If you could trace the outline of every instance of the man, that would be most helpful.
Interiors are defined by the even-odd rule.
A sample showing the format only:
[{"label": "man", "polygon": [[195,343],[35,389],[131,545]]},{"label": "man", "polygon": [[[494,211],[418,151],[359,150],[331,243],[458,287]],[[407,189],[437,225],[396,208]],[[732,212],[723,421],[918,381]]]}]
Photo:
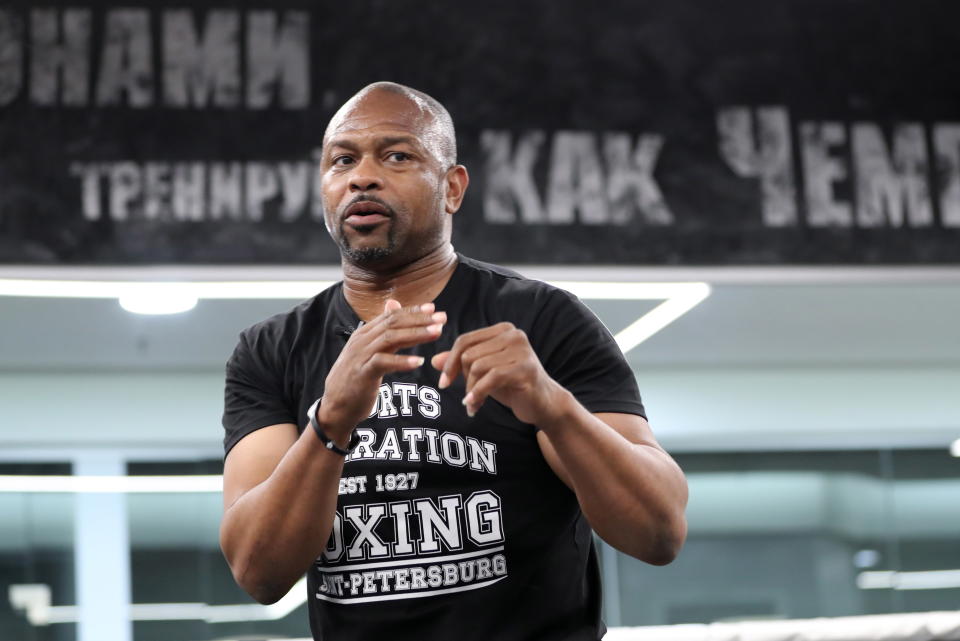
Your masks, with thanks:
[{"label": "man", "polygon": [[377,83],[363,89],[336,113],[325,132],[320,170],[327,229],[342,251],[343,281],[290,311],[245,330],[226,370],[224,509],[220,543],[237,582],[262,604],[277,601],[306,572],[308,576],[310,623],[315,639],[598,639],[603,635],[597,563],[590,527],[617,549],[655,565],[671,562],[685,539],[686,484],[681,471],[656,442],[646,421],[633,376],[610,335],[587,309],[568,293],[456,254],[450,244],[452,219],[468,186],[467,169],[457,164],[453,124],[445,109],[428,95],[393,83]]}]

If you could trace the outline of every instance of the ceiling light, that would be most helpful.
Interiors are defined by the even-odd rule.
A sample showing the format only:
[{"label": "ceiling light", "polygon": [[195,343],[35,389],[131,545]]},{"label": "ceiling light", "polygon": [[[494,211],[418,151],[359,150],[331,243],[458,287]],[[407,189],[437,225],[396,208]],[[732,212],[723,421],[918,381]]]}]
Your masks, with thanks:
[{"label": "ceiling light", "polygon": [[[200,299],[276,299],[305,300],[332,285],[334,281],[197,281],[175,282],[18,279],[0,279],[0,296],[71,298],[118,298],[123,309],[140,314],[174,314],[192,309]],[[711,287],[705,282],[674,282],[666,283],[558,280],[549,282],[586,300],[659,300],[663,302],[645,313],[614,336],[622,351],[626,353],[697,305],[710,294]]]},{"label": "ceiling light", "polygon": [[101,476],[89,475],[85,476],[29,475],[0,475],[0,492],[79,493],[213,493],[222,491],[222,475],[118,476]]},{"label": "ceiling light", "polygon": [[145,297],[157,293],[173,296],[192,297],[198,299],[282,299],[301,300],[315,295],[320,291],[332,285],[334,281],[185,281],[181,282],[161,281],[107,281],[73,280],[9,279],[0,279],[0,296],[67,298],[110,298]]},{"label": "ceiling light", "polygon": [[936,589],[953,589],[960,588],[960,569],[950,569],[948,570],[897,572],[895,571],[869,571],[861,572],[856,578],[857,586],[861,589],[927,590]]},{"label": "ceiling light", "polygon": [[862,569],[874,567],[880,562],[881,556],[877,550],[871,549],[861,549],[854,554],[853,561],[855,567]]},{"label": "ceiling light", "polygon": [[132,313],[148,315],[161,315],[181,313],[188,311],[196,307],[198,300],[196,296],[190,293],[189,289],[176,284],[143,283],[135,293],[128,293],[119,296],[119,304],[125,310]]},{"label": "ceiling light", "polygon": [[[278,602],[268,605],[253,603],[218,605],[202,603],[160,603],[130,604],[128,615],[131,621],[161,621],[198,620],[215,623],[255,621],[271,621],[283,619],[307,601],[306,578],[301,578]],[[29,622],[36,626],[63,623],[76,623],[79,618],[77,605],[51,605],[51,591],[49,586],[44,584],[14,584],[9,587],[9,600],[14,609],[23,610]]]},{"label": "ceiling light", "polygon": [[606,282],[556,281],[551,283],[586,300],[660,300],[664,301],[641,316],[635,321],[617,333],[614,337],[622,351],[626,353],[671,323],[704,300],[711,292],[710,286],[703,282],[652,283],[634,282]]}]

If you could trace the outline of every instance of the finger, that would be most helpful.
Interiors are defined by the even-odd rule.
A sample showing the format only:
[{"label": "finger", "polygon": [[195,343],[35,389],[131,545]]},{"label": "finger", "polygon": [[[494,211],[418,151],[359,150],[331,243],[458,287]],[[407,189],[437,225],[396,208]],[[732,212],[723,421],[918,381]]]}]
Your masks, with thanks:
[{"label": "finger", "polygon": [[461,357],[463,352],[475,345],[514,328],[513,324],[505,322],[463,334],[457,338],[444,363],[438,386],[442,389],[450,385],[461,372]]},{"label": "finger", "polygon": [[450,354],[449,350],[435,354],[431,359],[431,364],[434,368],[441,371],[445,363]]},{"label": "finger", "polygon": [[[434,312],[432,303],[427,306],[417,306],[400,309],[392,309],[383,313],[361,327],[356,333],[373,339],[385,330],[412,327],[426,326],[434,324],[444,324],[448,318],[445,312]],[[429,311],[420,311],[425,309]]]},{"label": "finger", "polygon": [[498,389],[504,386],[509,371],[512,365],[506,365],[500,364],[490,369],[478,380],[474,384],[470,392],[466,394],[462,402],[466,409],[468,417],[474,417],[487,398]]},{"label": "finger", "polygon": [[483,378],[488,372],[498,367],[505,368],[513,367],[516,363],[516,359],[511,357],[510,352],[503,350],[491,352],[474,361],[469,368],[469,371],[464,371],[465,383],[465,396],[469,395],[475,387],[477,382]]},{"label": "finger", "polygon": [[400,371],[410,371],[419,367],[423,364],[425,358],[418,356],[391,354],[381,352],[372,355],[372,357],[365,362],[363,368],[367,373],[378,380],[387,374]]},{"label": "finger", "polygon": [[433,341],[440,337],[443,327],[443,323],[435,323],[430,325],[393,329],[385,329],[370,339],[367,349],[374,353],[378,352],[393,353],[399,350]]},{"label": "finger", "polygon": [[387,323],[395,323],[397,318],[401,318],[408,319],[412,316],[427,314],[431,314],[435,311],[433,303],[428,303],[420,305],[416,305],[404,308],[394,299],[387,299],[385,303],[383,311],[368,322],[362,324],[361,329],[368,333],[380,325]]},{"label": "finger", "polygon": [[510,332],[504,332],[485,341],[473,345],[462,352],[460,359],[460,371],[466,382],[466,388],[469,392],[471,383],[486,370],[474,372],[481,362],[485,362],[488,370],[493,363],[489,360],[492,356],[501,361],[508,359],[514,360],[508,352],[510,345]]}]

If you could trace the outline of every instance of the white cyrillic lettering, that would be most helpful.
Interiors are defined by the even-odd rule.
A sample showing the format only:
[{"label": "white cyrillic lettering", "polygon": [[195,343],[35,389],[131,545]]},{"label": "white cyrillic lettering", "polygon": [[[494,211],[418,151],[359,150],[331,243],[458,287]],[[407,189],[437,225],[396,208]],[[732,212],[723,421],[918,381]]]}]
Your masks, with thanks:
[{"label": "white cyrillic lettering", "polygon": [[101,175],[100,166],[95,163],[71,163],[70,168],[70,174],[81,178],[81,186],[83,213],[85,219],[91,221],[99,220],[101,215],[101,200],[100,179]]},{"label": "white cyrillic lettering", "polygon": [[166,104],[175,107],[204,107],[210,105],[218,107],[236,107],[239,103],[240,89],[239,12],[235,10],[211,10],[207,16],[203,35],[199,36],[190,9],[167,10],[163,14],[163,50],[164,62],[163,77],[164,97]]},{"label": "white cyrillic lettering", "polygon": [[517,221],[516,206],[519,206],[520,219],[526,223],[544,223],[545,216],[541,200],[533,176],[533,170],[539,151],[546,137],[543,131],[535,130],[519,136],[515,153],[511,156],[511,135],[509,131],[483,130],[480,140],[485,159],[484,219],[489,224],[509,224]]},{"label": "white cyrillic lettering", "polygon": [[175,218],[179,221],[202,221],[205,213],[205,193],[206,169],[204,163],[178,163],[174,166],[173,183],[173,209]]},{"label": "white cyrillic lettering", "polygon": [[727,163],[740,177],[759,178],[763,204],[763,223],[769,227],[795,226],[798,222],[789,115],[785,107],[766,107],[757,109],[755,119],[749,109],[744,107],[736,107],[721,110],[717,117],[720,153]]},{"label": "white cyrillic lettering", "polygon": [[310,95],[309,50],[309,14],[303,11],[285,11],[278,28],[277,13],[272,11],[250,11],[247,21],[247,85],[246,98],[247,106],[256,109],[269,107],[275,94],[275,85],[279,84],[279,106],[290,109],[307,107]]},{"label": "white cyrillic lettering", "polygon": [[170,167],[167,163],[151,163],[144,164],[143,174],[144,178],[144,198],[143,213],[145,218],[152,220],[170,213],[171,184]]},{"label": "white cyrillic lettering", "polygon": [[604,156],[607,167],[606,204],[608,212],[607,220],[600,219],[596,221],[623,226],[632,222],[635,211],[640,213],[644,222],[653,225],[670,225],[674,223],[674,218],[653,175],[663,142],[663,136],[647,134],[638,137],[635,148],[631,149],[631,134],[614,132],[605,134],[603,140]]},{"label": "white cyrillic lettering", "polygon": [[923,127],[919,124],[902,124],[894,129],[892,159],[880,128],[873,123],[859,122],[852,126],[851,142],[856,178],[856,204],[857,222],[860,227],[870,228],[886,226],[901,227],[906,223],[913,227],[927,227],[933,224],[933,210],[928,184],[928,153]]},{"label": "white cyrillic lettering", "polygon": [[960,124],[954,123],[939,123],[934,127],[933,134],[934,147],[937,159],[937,174],[939,178],[939,198],[941,221],[944,227],[960,227]]},{"label": "white cyrillic lettering", "polygon": [[25,46],[24,42],[23,23],[19,15],[10,10],[0,8],[0,107],[9,104],[17,98],[23,85],[24,71],[24,54]]},{"label": "white cyrillic lettering", "polygon": [[243,198],[243,169],[241,163],[213,163],[210,168],[209,193],[210,202],[209,207],[209,215],[212,220],[218,220],[222,218],[229,218],[235,220],[240,220],[242,216]]},{"label": "white cyrillic lettering", "polygon": [[111,219],[115,221],[122,221],[127,219],[133,209],[133,203],[142,197],[142,184],[141,173],[138,166],[131,162],[121,162],[109,165],[110,188],[109,192],[110,214]]},{"label": "white cyrillic lettering", "polygon": [[263,220],[264,206],[266,202],[275,198],[279,192],[279,187],[276,173],[270,164],[259,162],[249,162],[245,168],[245,190],[246,200],[245,204],[247,216],[254,221]]},{"label": "white cyrillic lettering", "polygon": [[145,9],[115,9],[107,12],[105,22],[104,47],[102,53],[97,88],[97,102],[101,105],[118,105],[121,101],[121,96],[125,93],[130,106],[139,108],[151,106],[153,101],[152,41],[150,29],[149,12]]},{"label": "white cyrillic lettering", "polygon": [[303,212],[309,199],[310,187],[309,180],[312,167],[311,163],[280,163],[278,169],[283,200],[283,206],[281,210],[281,217],[284,222],[290,222],[296,220]]},{"label": "white cyrillic lettering", "polygon": [[67,106],[81,106],[87,104],[89,97],[89,48],[91,28],[90,10],[70,9],[62,11],[41,9],[31,11],[31,100],[40,105],[55,105],[60,101]]},{"label": "white cyrillic lettering", "polygon": [[842,123],[826,122],[819,123],[805,122],[800,125],[800,133],[807,205],[807,219],[810,227],[823,227],[830,226],[851,227],[853,221],[850,203],[835,200],[833,182],[846,179],[848,174],[846,164],[838,158],[830,155],[830,148],[845,143],[846,137]]},{"label": "white cyrillic lettering", "polygon": [[554,134],[546,196],[547,223],[556,224],[571,224],[575,219],[575,212],[580,211],[580,221],[586,224],[604,224],[608,222],[604,185],[604,177],[594,134],[586,132],[561,131]]}]

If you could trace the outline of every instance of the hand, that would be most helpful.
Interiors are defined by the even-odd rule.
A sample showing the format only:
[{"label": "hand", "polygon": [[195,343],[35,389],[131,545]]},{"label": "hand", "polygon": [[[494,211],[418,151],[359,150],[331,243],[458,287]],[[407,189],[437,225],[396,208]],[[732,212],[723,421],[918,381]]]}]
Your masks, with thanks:
[{"label": "hand", "polygon": [[548,418],[551,407],[557,407],[555,401],[565,390],[547,374],[530,344],[525,333],[506,322],[459,335],[451,350],[436,354],[430,363],[437,369],[442,370],[439,383],[441,389],[446,387],[462,373],[466,382],[466,392],[463,402],[470,417],[474,416],[488,396],[511,408],[518,419],[526,423],[539,424]]},{"label": "hand", "polygon": [[327,376],[323,398],[316,418],[327,433],[338,442],[344,442],[358,423],[368,417],[377,397],[383,376],[391,372],[410,371],[423,364],[423,357],[395,354],[398,350],[435,340],[439,337],[446,319],[446,312],[435,312],[433,302],[403,309],[398,301],[389,299],[382,314],[353,332]]}]

